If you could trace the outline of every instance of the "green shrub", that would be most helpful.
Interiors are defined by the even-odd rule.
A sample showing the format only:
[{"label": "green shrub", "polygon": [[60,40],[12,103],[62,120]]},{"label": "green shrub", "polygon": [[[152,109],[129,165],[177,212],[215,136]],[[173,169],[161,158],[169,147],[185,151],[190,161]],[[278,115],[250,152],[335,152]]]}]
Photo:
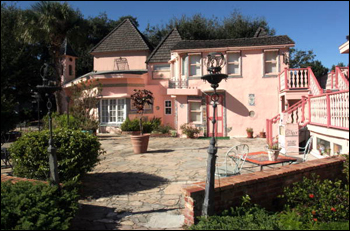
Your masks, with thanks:
[{"label": "green shrub", "polygon": [[282,197],[287,199],[286,210],[293,209],[304,219],[304,222],[312,221],[323,222],[331,222],[348,220],[349,216],[349,184],[344,185],[342,181],[337,181],[333,182],[329,180],[322,181],[317,177],[313,176],[312,179],[304,178],[302,182],[297,182],[291,187],[286,188]]},{"label": "green shrub", "polygon": [[171,126],[167,125],[166,126],[160,125],[161,126],[157,126],[159,127],[153,131],[161,134],[169,134],[172,129],[173,131],[173,128]]},{"label": "green shrub", "polygon": [[140,131],[139,120],[137,119],[132,120],[132,122],[129,118],[125,118],[127,119],[122,123],[121,128],[122,131]]},{"label": "green shrub", "polygon": [[[150,133],[155,130],[159,127],[161,122],[161,118],[157,118],[155,117],[149,121],[143,121],[142,123],[143,129],[143,133]],[[128,118],[122,123],[121,128],[121,130],[124,131],[140,131],[139,119],[135,118],[136,119],[131,120]]]},{"label": "green shrub", "polygon": [[15,183],[7,182],[1,182],[1,230],[67,230],[78,208],[78,202],[77,204],[78,195],[76,189],[69,189],[63,188],[59,191],[57,187],[42,183],[34,183],[24,181]]},{"label": "green shrub", "polygon": [[317,230],[349,230],[349,222],[331,222],[329,223],[316,223],[314,228],[312,229]]},{"label": "green shrub", "polygon": [[212,216],[207,218],[203,217],[199,218],[198,224],[190,227],[191,230],[272,230],[277,229],[277,215],[270,213],[263,208],[260,208],[259,206],[251,204],[249,196],[245,196],[247,197],[243,197],[243,202],[241,206],[232,208],[229,210],[223,212],[221,216]]},{"label": "green shrub", "polygon": [[[52,113],[52,125],[53,129],[63,128],[67,128],[71,129],[76,130],[82,129],[81,121],[78,120],[78,119],[71,115],[69,115],[69,127],[68,124],[67,114],[65,114],[59,115],[59,114],[55,112],[56,113]],[[48,115],[47,115],[43,117],[44,127],[45,129],[49,129],[49,120]]]},{"label": "green shrub", "polygon": [[[103,152],[103,151],[97,137],[77,130],[62,129],[54,130],[54,143],[57,150],[57,158],[58,162],[59,178],[61,182],[72,180],[79,180],[80,177],[93,169],[99,161],[99,157]],[[47,148],[48,148],[49,132],[47,130],[40,132],[35,132],[29,133],[22,137],[12,145],[10,150],[14,168],[14,174],[17,176],[33,179],[46,180],[49,178],[49,168]]]}]

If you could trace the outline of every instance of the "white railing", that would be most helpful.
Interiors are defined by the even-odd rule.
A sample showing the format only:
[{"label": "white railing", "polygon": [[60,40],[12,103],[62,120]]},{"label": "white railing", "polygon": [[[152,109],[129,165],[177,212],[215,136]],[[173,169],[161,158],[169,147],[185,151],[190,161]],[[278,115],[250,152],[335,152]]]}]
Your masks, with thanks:
[{"label": "white railing", "polygon": [[311,124],[333,128],[341,129],[345,130],[349,130],[349,90],[345,91],[341,91],[333,93],[329,93],[319,96],[314,96],[310,97]]},{"label": "white railing", "polygon": [[313,95],[319,95],[323,93],[323,91],[320,86],[310,67],[306,68],[291,69],[285,68],[279,75],[279,79],[280,91],[287,90],[305,90],[309,89]]},{"label": "white railing", "polygon": [[349,81],[345,75],[344,76],[344,72],[346,74],[348,70],[348,68],[341,68],[337,66],[336,69],[337,88],[340,90],[349,90]]},{"label": "white railing", "polygon": [[311,67],[308,67],[309,75],[309,81],[310,81],[309,85],[309,89],[310,89],[312,95],[317,96],[315,95],[319,95],[324,92],[323,91],[318,82],[313,72],[312,71]]}]

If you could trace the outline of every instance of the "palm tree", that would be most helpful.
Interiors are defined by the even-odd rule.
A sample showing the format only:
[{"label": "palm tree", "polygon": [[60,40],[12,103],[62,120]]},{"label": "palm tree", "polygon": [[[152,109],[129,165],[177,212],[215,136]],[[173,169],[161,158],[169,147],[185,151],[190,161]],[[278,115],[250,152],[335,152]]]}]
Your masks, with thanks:
[{"label": "palm tree", "polygon": [[[78,26],[83,18],[79,10],[74,10],[66,1],[65,3],[46,1],[41,1],[32,5],[31,9],[26,11],[26,16],[23,21],[24,34],[24,40],[29,43],[42,43],[47,44],[53,64],[55,65],[57,73],[61,76],[60,48],[69,31],[73,30],[74,28]],[[62,106],[60,98],[61,93],[57,91],[56,96],[57,113],[62,113]]]}]

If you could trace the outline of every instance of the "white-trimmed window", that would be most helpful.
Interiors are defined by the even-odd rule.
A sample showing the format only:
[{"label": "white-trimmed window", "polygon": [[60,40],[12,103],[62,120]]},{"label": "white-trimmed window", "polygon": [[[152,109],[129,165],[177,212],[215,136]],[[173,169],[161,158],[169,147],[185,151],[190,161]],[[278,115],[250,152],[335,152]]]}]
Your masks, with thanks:
[{"label": "white-trimmed window", "polygon": [[170,78],[170,64],[157,64],[153,66],[153,78]]},{"label": "white-trimmed window", "polygon": [[227,55],[227,74],[230,75],[241,75],[241,57],[240,52],[228,52]]},{"label": "white-trimmed window", "polygon": [[190,71],[189,76],[201,76],[201,54],[189,54],[189,69]]},{"label": "white-trimmed window", "polygon": [[264,53],[264,74],[267,75],[277,75],[279,71],[278,69],[279,69],[278,55],[279,51],[277,50],[265,50]]},{"label": "white-trimmed window", "polygon": [[189,102],[190,122],[195,123],[202,123],[202,106],[200,101],[192,101],[194,102]]},{"label": "white-trimmed window", "polygon": [[123,123],[126,118],[126,100],[124,99],[105,99],[101,101],[100,107],[101,113],[100,112],[101,117],[100,122],[103,124],[119,124]]},{"label": "white-trimmed window", "polygon": [[165,103],[165,114],[167,115],[171,115],[172,113],[172,101],[168,100],[166,100]]}]

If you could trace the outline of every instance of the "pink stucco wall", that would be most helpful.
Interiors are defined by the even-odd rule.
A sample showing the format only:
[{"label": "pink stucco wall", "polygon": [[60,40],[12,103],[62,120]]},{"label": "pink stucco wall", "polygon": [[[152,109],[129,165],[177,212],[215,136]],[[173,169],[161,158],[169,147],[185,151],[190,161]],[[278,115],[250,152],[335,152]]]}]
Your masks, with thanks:
[{"label": "pink stucco wall", "polygon": [[[230,78],[220,83],[219,90],[225,94],[225,109],[226,119],[225,123],[228,130],[227,136],[246,136],[246,127],[252,127],[256,135],[266,127],[266,119],[271,118],[279,113],[279,98],[278,79],[277,75],[269,77],[263,77],[263,61],[262,50],[243,50],[241,54],[241,76],[236,78]],[[187,103],[187,98],[185,90],[179,89],[186,96],[180,95],[176,97],[178,109],[178,115],[177,122],[178,128],[183,124],[189,122],[189,109]],[[189,88],[197,88],[203,91],[211,89],[209,83],[205,83],[199,79],[189,80]],[[249,106],[249,94],[255,94],[255,106]],[[279,69],[281,70],[286,66],[283,62],[281,54],[280,57],[280,65]],[[207,74],[206,67],[202,65],[203,70],[203,74]],[[249,116],[250,111],[255,112],[254,116]],[[281,49],[280,54],[287,51],[286,49]],[[207,53],[202,53],[202,57],[206,57]],[[224,66],[222,73],[226,73],[226,69]]]},{"label": "pink stucco wall", "polygon": [[94,56],[94,70],[97,71],[106,71],[117,70],[116,66],[115,65],[115,59],[122,57],[122,58],[126,58],[128,62],[129,70],[145,70],[146,68],[146,64],[145,62],[149,53],[149,51],[122,51],[118,52],[98,53],[93,54]]}]

